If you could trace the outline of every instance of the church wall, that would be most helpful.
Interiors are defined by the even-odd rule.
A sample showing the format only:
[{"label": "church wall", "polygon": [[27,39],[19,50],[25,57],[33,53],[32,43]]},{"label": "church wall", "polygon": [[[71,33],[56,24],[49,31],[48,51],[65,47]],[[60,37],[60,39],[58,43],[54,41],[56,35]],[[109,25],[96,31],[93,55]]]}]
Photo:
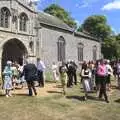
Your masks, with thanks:
[{"label": "church wall", "polygon": [[42,43],[42,53],[41,53],[43,57],[42,58],[45,62],[48,68],[50,68],[50,67],[52,63],[53,62],[57,62],[58,64],[57,55],[57,45],[58,39],[60,36],[64,37],[64,38],[66,42],[66,60],[70,60],[68,59],[75,60],[77,63],[78,61],[78,56],[77,47],[78,43],[80,43],[84,44],[84,53],[83,57],[85,57],[82,59],[89,61],[89,60],[93,60],[93,54],[92,49],[93,51],[93,46],[97,46],[97,59],[101,58],[100,57],[100,46],[99,42],[98,42],[91,40],[81,37],[77,37],[73,35],[75,34],[67,33],[65,33],[61,31],[57,31],[56,29],[56,31],[52,29],[47,29],[49,28],[42,27],[42,28],[39,33],[41,37],[40,38],[40,43]]},{"label": "church wall", "polygon": [[82,37],[75,37],[76,44],[81,43],[84,45],[83,54],[84,52],[83,56],[83,60],[90,61],[88,60],[93,60],[93,46],[96,46],[97,48],[96,55],[98,56],[95,58],[100,59],[101,54],[100,50],[101,51],[100,43],[96,41],[92,40]]},{"label": "church wall", "polygon": [[[31,53],[34,57],[36,54],[35,44],[36,38],[36,33],[34,28],[36,23],[36,18],[37,14],[35,12],[25,8],[24,5],[23,1],[22,3],[23,5],[20,4],[14,0],[11,2],[8,0],[9,1],[3,0],[1,0],[0,3],[0,9],[4,7],[8,8],[9,9],[11,14],[10,19],[9,28],[6,28],[0,27],[0,55],[1,55],[0,57],[2,58],[2,50],[4,43],[11,39],[14,39],[15,38],[19,40],[24,44],[28,51],[27,50],[29,56]],[[26,14],[28,17],[27,27],[27,31],[26,32],[22,31],[19,30],[19,16],[22,12],[26,13]],[[34,44],[34,49],[35,50],[31,51],[29,45],[30,41],[33,41],[34,42],[33,46]],[[13,15],[17,15],[17,25],[12,21]],[[15,12],[12,11],[16,10],[15,11]],[[1,60],[0,62],[1,64]]]},{"label": "church wall", "polygon": [[[71,33],[66,31],[66,32],[61,29],[62,30],[55,29],[51,29],[47,27],[42,27],[42,28],[38,30],[38,37],[36,30],[33,28],[35,27],[37,14],[28,9],[25,8],[25,7],[14,0],[12,3],[10,1],[2,0],[0,2],[0,10],[2,7],[6,7],[10,10],[11,14],[12,15],[13,12],[12,9],[17,10],[18,21],[17,26],[17,30],[12,20],[12,17],[11,15],[10,17],[10,27],[8,28],[4,28],[0,27],[0,56],[2,59],[2,50],[4,43],[11,39],[15,38],[19,40],[24,44],[28,51],[28,54],[32,54],[34,56],[38,57],[40,56],[45,62],[45,63],[50,70],[52,62],[58,62],[57,53],[57,45],[58,39],[61,35],[65,40],[66,44],[66,60],[70,59],[78,62],[77,47],[78,43],[80,43],[80,42],[84,44],[84,60],[92,60],[93,56],[92,55],[92,49],[95,44],[97,47],[97,59],[101,58],[100,57],[100,45],[98,42],[81,37],[75,36],[75,35]],[[22,12],[26,13],[28,17],[27,32],[20,31],[19,28],[19,16]],[[33,41],[34,43],[34,49],[35,50],[31,51],[29,45],[30,41]],[[39,40],[39,56],[36,56],[38,49],[36,49],[37,44],[36,40]],[[1,65],[1,60],[0,63]]]}]

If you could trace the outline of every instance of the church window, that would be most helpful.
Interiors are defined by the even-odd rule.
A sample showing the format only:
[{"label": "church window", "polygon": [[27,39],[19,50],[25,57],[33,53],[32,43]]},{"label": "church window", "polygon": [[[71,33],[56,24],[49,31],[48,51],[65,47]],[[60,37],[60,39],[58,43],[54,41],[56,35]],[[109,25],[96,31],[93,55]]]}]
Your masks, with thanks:
[{"label": "church window", "polygon": [[25,13],[21,13],[20,18],[20,31],[22,31],[26,32],[27,30],[27,25],[28,17]]},{"label": "church window", "polygon": [[8,28],[10,23],[10,12],[8,8],[5,7],[1,9],[0,14],[0,26],[6,28]]},{"label": "church window", "polygon": [[96,61],[97,59],[97,47],[95,46],[93,46],[93,60]]},{"label": "church window", "polygon": [[33,52],[34,50],[34,42],[32,41],[30,41],[29,46],[31,51]]},{"label": "church window", "polygon": [[57,43],[58,51],[58,61],[65,61],[65,40],[62,36],[60,37],[59,38]]},{"label": "church window", "polygon": [[84,45],[82,43],[78,43],[78,61],[83,61],[83,51]]}]

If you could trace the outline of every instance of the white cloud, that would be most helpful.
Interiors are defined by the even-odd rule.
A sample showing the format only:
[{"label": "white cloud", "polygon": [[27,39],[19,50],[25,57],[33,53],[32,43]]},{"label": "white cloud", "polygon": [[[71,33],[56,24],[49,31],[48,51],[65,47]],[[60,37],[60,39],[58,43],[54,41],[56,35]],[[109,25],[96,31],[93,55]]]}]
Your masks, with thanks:
[{"label": "white cloud", "polygon": [[107,4],[102,7],[102,10],[107,10],[120,9],[120,0],[115,0],[112,2]]},{"label": "white cloud", "polygon": [[77,7],[82,8],[88,7],[89,5],[88,1],[86,1],[84,0],[81,4],[79,3],[76,4]]},{"label": "white cloud", "polygon": [[76,7],[80,8],[84,8],[88,7],[94,3],[98,2],[100,0],[84,0],[80,1],[80,2],[76,4]]}]

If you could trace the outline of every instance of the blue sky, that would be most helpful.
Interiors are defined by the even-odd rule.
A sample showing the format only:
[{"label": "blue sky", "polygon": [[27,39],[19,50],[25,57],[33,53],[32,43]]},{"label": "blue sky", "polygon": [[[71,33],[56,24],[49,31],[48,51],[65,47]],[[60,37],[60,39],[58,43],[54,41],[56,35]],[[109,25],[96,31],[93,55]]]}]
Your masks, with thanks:
[{"label": "blue sky", "polygon": [[83,22],[88,16],[96,14],[105,15],[107,17],[108,23],[112,28],[115,33],[120,33],[120,0],[32,0],[34,1],[38,1],[38,6],[37,6],[39,10],[43,10],[45,8],[49,5],[53,3],[55,3],[59,5],[69,12],[70,12],[72,17],[75,19],[78,24],[84,23]]}]

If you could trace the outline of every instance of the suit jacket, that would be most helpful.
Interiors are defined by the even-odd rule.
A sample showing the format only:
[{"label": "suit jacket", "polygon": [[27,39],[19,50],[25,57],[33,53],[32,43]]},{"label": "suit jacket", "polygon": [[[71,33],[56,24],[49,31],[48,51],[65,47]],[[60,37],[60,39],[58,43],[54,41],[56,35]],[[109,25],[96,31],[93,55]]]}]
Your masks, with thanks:
[{"label": "suit jacket", "polygon": [[23,74],[21,74],[25,76],[25,80],[28,81],[32,81],[33,79],[33,81],[37,79],[37,69],[35,65],[36,64],[30,64],[32,63],[25,65],[23,69]]}]

